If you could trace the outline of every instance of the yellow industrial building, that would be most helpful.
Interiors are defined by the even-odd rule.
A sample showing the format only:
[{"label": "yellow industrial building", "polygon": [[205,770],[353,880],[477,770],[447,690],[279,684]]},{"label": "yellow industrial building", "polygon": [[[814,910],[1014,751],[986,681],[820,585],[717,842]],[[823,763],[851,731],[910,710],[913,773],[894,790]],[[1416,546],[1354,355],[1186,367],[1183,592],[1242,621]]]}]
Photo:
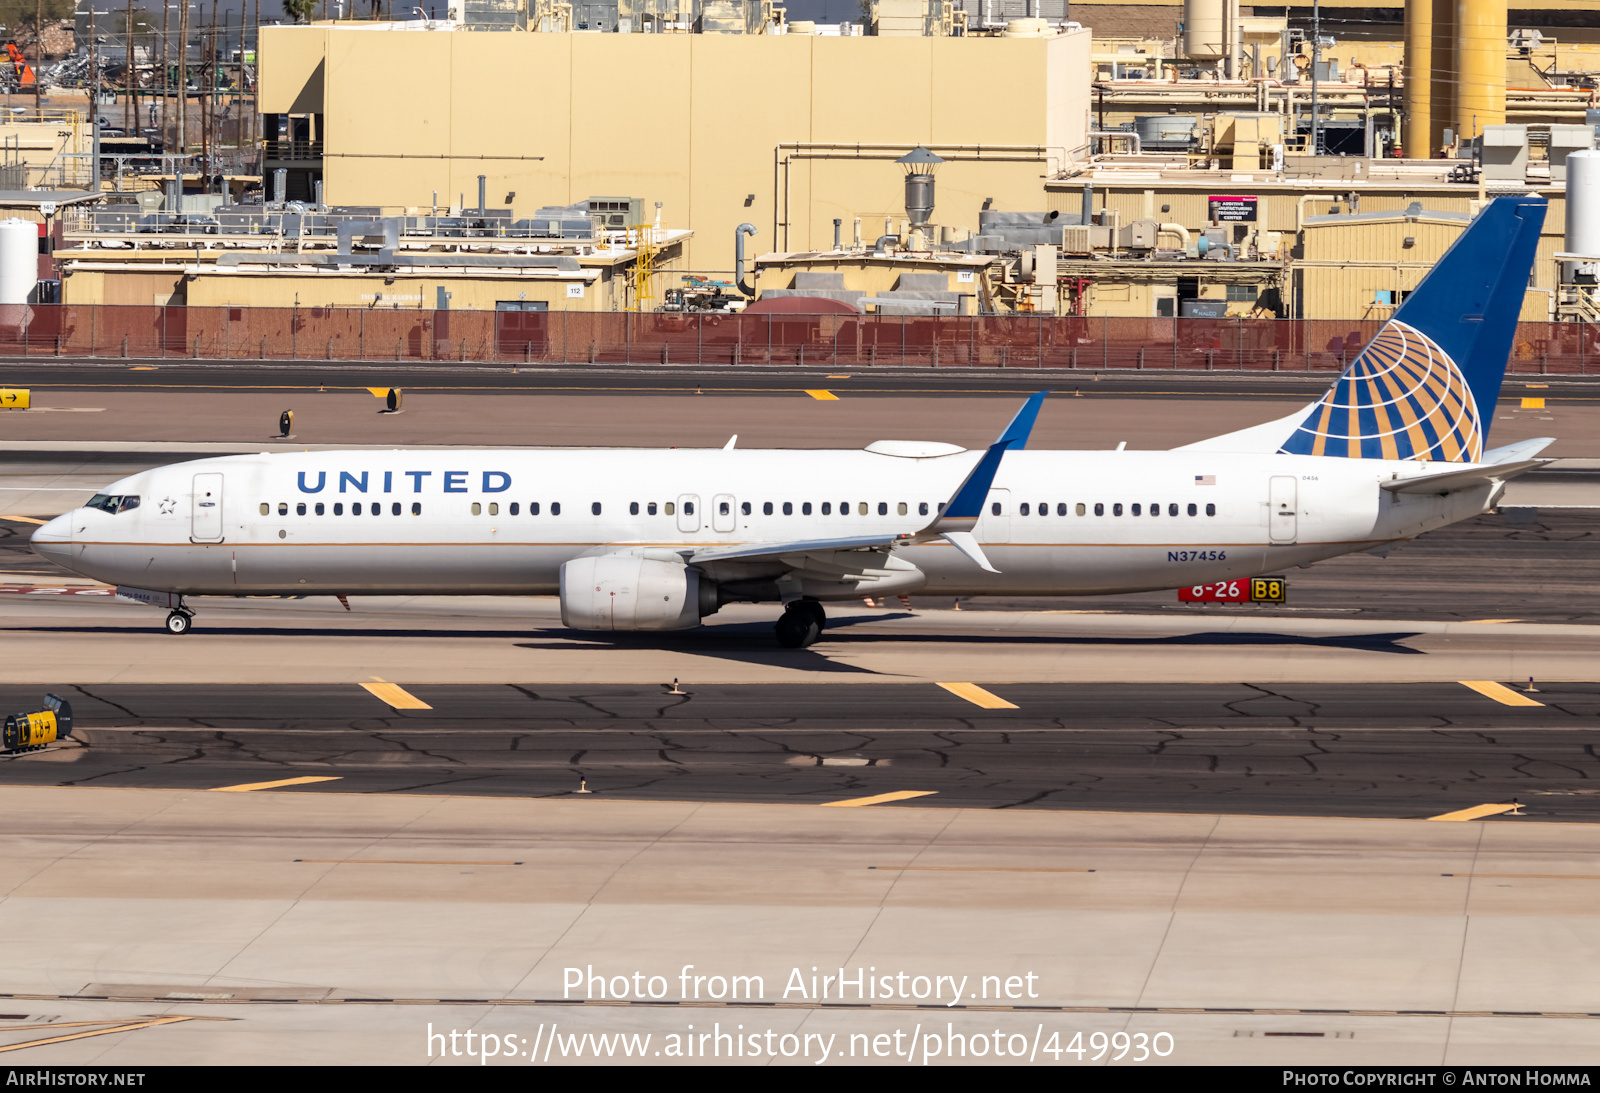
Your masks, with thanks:
[{"label": "yellow industrial building", "polygon": [[759,229],[763,248],[810,249],[831,245],[835,219],[881,224],[904,215],[898,156],[921,144],[944,156],[937,222],[971,223],[986,201],[1007,209],[1037,206],[1040,181],[1089,156],[1091,36],[1083,30],[1036,38],[867,37],[693,34],[394,33],[354,24],[262,28],[260,109],[304,125],[308,139],[293,150],[304,170],[321,174],[326,202],[391,207],[457,203],[485,173],[494,203],[572,202],[594,193],[624,194],[663,205],[667,219],[695,232],[685,261],[695,270],[731,271],[736,227],[747,222]]}]

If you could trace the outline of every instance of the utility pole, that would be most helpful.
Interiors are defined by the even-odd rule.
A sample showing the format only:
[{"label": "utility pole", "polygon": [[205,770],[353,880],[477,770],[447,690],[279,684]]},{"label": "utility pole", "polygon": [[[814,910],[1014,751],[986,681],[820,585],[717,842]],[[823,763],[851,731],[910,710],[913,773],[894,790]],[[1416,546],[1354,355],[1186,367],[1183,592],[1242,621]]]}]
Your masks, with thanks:
[{"label": "utility pole", "polygon": [[169,54],[170,2],[162,0],[163,14],[163,22],[161,32],[161,95],[160,130],[163,147],[163,152],[167,152],[168,130],[168,118],[170,90]]},{"label": "utility pole", "polygon": [[[186,156],[188,151],[187,134],[187,88],[188,76],[189,0],[178,0],[180,5],[179,24],[179,47],[177,51],[177,155]],[[180,162],[178,169],[180,173],[179,184],[180,195],[182,187],[181,176],[182,166]]]},{"label": "utility pole", "polygon": [[1320,22],[1320,0],[1314,0],[1313,7],[1312,91],[1311,104],[1312,110],[1309,153],[1316,156],[1320,151],[1319,75],[1321,45]]},{"label": "utility pole", "polygon": [[125,83],[126,87],[124,132],[131,136],[137,133],[137,117],[134,90],[137,85],[137,79],[134,61],[133,28],[133,0],[128,0],[126,7],[125,22],[125,62],[126,66]]}]

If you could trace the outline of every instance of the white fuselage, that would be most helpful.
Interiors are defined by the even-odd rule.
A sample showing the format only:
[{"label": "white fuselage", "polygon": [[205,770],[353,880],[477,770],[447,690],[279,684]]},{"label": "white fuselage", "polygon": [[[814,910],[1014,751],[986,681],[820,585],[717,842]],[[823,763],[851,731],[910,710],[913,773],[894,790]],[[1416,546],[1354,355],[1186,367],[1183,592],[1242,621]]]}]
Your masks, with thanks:
[{"label": "white fuselage", "polygon": [[[206,459],[143,472],[106,486],[106,494],[138,496],[138,507],[115,513],[83,507],[56,519],[34,538],[40,552],[75,571],[113,584],[190,595],[305,594],[547,594],[557,592],[560,566],[572,558],[624,549],[686,552],[710,546],[917,532],[928,524],[982,454],[971,450],[920,458],[853,450],[415,450],[291,453]],[[1491,486],[1439,495],[1391,494],[1378,485],[1443,469],[1441,464],[1216,452],[1022,451],[1006,454],[974,532],[998,573],[987,573],[943,541],[899,548],[893,556],[916,570],[881,590],[956,595],[1076,595],[1174,588],[1258,574],[1372,547],[1478,514],[1492,503]],[[748,582],[762,576],[760,564],[713,563],[705,568],[711,580]],[[873,592],[863,586],[825,591],[823,599]]]}]

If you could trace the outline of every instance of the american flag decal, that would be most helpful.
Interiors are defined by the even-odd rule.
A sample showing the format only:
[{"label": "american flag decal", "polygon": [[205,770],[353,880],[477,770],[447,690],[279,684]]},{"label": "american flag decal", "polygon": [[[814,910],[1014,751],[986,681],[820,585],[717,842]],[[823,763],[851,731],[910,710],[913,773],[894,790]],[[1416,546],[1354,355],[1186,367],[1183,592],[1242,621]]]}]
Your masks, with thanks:
[{"label": "american flag decal", "polygon": [[1194,478],[1194,484],[1197,486],[1213,486],[1217,483],[1214,475],[1196,475]]}]

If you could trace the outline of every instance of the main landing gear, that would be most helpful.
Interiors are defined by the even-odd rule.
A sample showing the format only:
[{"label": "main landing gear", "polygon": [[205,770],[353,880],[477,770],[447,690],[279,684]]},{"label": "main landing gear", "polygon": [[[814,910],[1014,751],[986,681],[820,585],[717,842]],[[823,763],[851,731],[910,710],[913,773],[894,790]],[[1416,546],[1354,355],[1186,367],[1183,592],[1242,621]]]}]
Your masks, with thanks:
[{"label": "main landing gear", "polygon": [[784,615],[776,623],[775,630],[779,644],[785,648],[804,648],[816,642],[826,624],[825,612],[818,601],[810,599],[799,599],[786,604]]},{"label": "main landing gear", "polygon": [[165,626],[169,633],[180,635],[188,633],[192,627],[193,612],[185,607],[180,606],[170,612],[165,621]]}]

